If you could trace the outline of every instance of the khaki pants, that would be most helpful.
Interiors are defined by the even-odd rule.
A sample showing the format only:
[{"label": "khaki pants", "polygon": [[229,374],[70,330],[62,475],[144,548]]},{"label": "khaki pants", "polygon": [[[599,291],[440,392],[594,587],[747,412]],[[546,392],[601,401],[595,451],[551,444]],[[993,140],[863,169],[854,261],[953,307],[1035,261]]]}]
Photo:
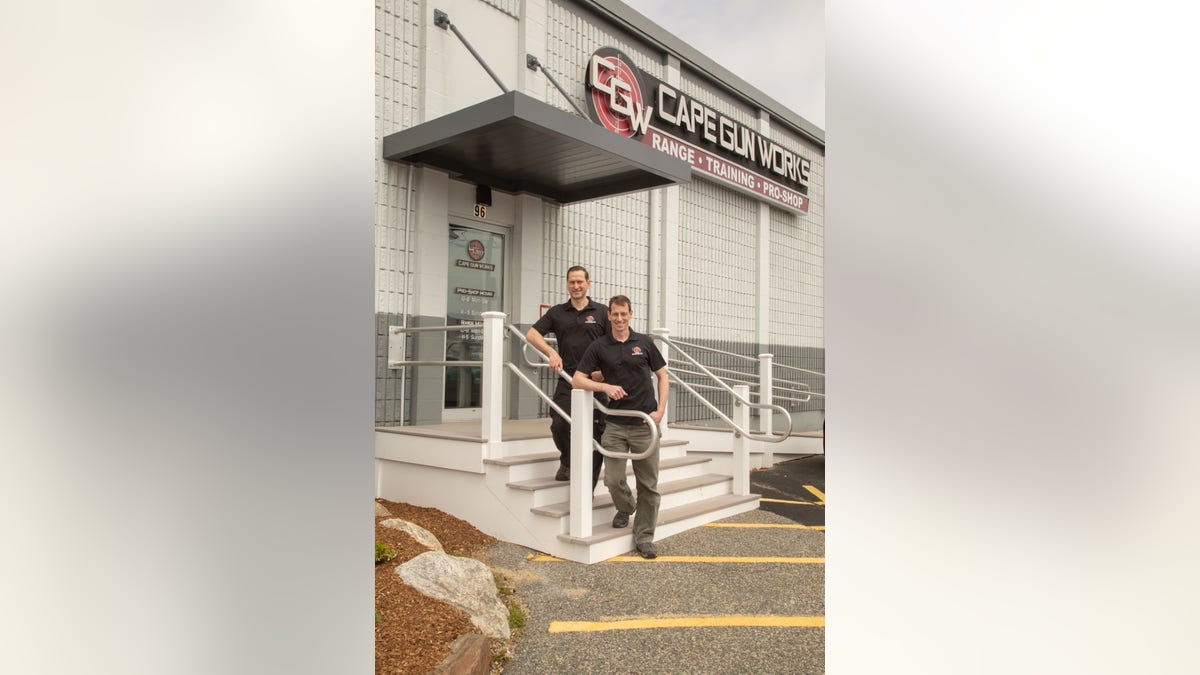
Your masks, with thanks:
[{"label": "khaki pants", "polygon": [[[636,502],[626,480],[627,459],[604,457],[604,480],[618,512],[635,514],[633,522],[634,545],[653,541],[660,500],[660,495],[657,489],[659,465],[659,453],[657,449],[648,458],[632,461],[637,489]],[[643,424],[627,425],[615,423],[610,416],[600,444],[607,450],[618,452],[641,452],[651,445],[652,437],[649,427]]]}]

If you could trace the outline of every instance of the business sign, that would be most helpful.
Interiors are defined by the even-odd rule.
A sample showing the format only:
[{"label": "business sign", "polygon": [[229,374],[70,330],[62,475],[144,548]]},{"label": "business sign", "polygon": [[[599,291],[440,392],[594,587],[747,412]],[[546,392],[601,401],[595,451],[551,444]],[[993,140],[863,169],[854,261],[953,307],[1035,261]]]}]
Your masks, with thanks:
[{"label": "business sign", "polygon": [[810,201],[808,195],[811,161],[785,148],[754,130],[720,113],[636,67],[627,56],[615,48],[604,47],[597,50],[589,60],[586,76],[586,103],[592,120],[610,130],[688,162],[695,171],[742,191],[768,199],[791,210],[807,214]]}]

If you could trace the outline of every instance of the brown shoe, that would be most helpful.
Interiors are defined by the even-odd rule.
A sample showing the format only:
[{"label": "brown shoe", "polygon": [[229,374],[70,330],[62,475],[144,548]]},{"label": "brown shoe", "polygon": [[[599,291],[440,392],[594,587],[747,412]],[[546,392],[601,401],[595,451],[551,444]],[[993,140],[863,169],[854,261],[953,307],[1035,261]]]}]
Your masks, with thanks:
[{"label": "brown shoe", "polygon": [[636,549],[641,556],[642,557],[648,559],[653,559],[657,557],[657,550],[655,546],[652,542],[645,542],[636,544]]},{"label": "brown shoe", "polygon": [[569,481],[570,477],[570,471],[568,466],[561,465],[557,472],[555,476],[555,481]]}]

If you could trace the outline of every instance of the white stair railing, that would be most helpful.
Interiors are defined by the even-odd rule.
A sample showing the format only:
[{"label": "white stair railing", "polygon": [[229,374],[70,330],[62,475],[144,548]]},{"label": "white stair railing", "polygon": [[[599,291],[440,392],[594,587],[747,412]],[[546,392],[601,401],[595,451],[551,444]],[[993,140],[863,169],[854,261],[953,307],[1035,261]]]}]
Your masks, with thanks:
[{"label": "white stair railing", "polygon": [[[586,538],[592,536],[592,493],[590,489],[592,472],[592,448],[604,456],[636,460],[648,457],[658,450],[660,442],[659,427],[649,415],[640,411],[612,409],[595,400],[589,391],[578,389],[572,389],[572,411],[570,417],[530,378],[510,361],[506,366],[528,387],[550,406],[551,410],[571,424],[571,460],[569,508],[569,535],[576,538]],[[599,410],[607,416],[641,417],[650,430],[652,441],[647,449],[639,453],[620,453],[609,451],[596,442],[592,435],[594,410]],[[530,360],[528,350],[533,347],[513,324],[506,324],[507,333],[522,342],[521,354],[527,365],[534,368],[549,368],[549,358],[535,349],[539,362]],[[569,383],[572,379],[562,369],[556,374]]]},{"label": "white stair railing", "polygon": [[[736,440],[740,434],[766,443],[778,443],[788,438],[792,427],[791,415],[784,407],[770,402],[753,403],[750,399],[749,384],[759,384],[752,381],[718,377],[711,370],[718,370],[744,376],[741,372],[717,367],[707,368],[680,347],[688,347],[744,359],[750,358],[733,353],[674,340],[661,328],[652,331],[655,339],[672,348],[671,354],[681,356],[700,372],[672,366],[668,368],[672,382],[687,391],[733,429]],[[700,388],[725,391],[733,397],[735,409],[744,406],[745,420],[740,422],[732,419],[696,390]],[[766,427],[759,431],[750,430],[749,413],[752,409],[772,411],[783,415],[787,423],[783,433],[776,435],[772,427]],[[682,374],[705,376],[712,381],[713,385],[690,384],[681,378]],[[736,382],[735,387],[727,384],[726,379]]]}]

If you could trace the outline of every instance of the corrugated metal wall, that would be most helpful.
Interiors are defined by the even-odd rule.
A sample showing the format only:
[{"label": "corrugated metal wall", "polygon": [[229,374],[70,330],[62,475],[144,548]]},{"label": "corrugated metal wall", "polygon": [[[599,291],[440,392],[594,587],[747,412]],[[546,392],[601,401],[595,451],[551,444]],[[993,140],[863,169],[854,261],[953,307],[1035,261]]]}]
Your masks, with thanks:
[{"label": "corrugated metal wall", "polygon": [[562,303],[567,299],[565,276],[567,268],[577,264],[587,268],[592,282],[590,296],[604,305],[612,295],[623,294],[631,299],[634,315],[631,327],[637,332],[647,332],[647,288],[649,249],[648,227],[649,217],[648,192],[576,204],[545,206],[545,238],[543,242],[543,303],[550,305]]},{"label": "corrugated metal wall", "polygon": [[375,305],[376,315],[376,424],[400,424],[402,412],[399,378],[400,371],[387,370],[387,325],[402,325],[406,296],[409,292],[404,221],[408,204],[406,190],[410,165],[382,160],[382,137],[421,122],[419,82],[421,63],[421,2],[413,0],[378,0],[376,4],[375,51],[376,55],[375,122],[376,160],[376,196],[375,241],[376,263]]},{"label": "corrugated metal wall", "polygon": [[[824,325],[824,154],[789,130],[773,125],[770,134],[771,139],[793,149],[804,149],[811,162],[809,185],[810,208],[808,213],[803,215],[771,208],[770,268],[771,286],[769,351],[774,354],[777,363],[818,371],[825,373]],[[825,392],[825,378],[781,371],[776,376],[807,383],[814,392]],[[825,410],[824,398],[814,397],[809,403],[788,405],[790,411]]]},{"label": "corrugated metal wall", "polygon": [[[541,60],[546,68],[570,95],[578,106],[585,111],[585,75],[588,61],[595,50],[604,46],[616,47],[637,61],[638,67],[661,79],[664,68],[661,55],[645,49],[641,45],[630,40],[625,34],[596,25],[593,18],[584,16],[571,6],[552,1],[547,4],[548,19],[545,58]],[[550,88],[547,94],[547,104],[574,112],[557,91]]]},{"label": "corrugated metal wall", "polygon": [[[757,201],[702,179],[696,179],[680,189],[678,325],[671,327],[673,338],[754,358],[758,354],[755,326],[757,299]],[[692,396],[681,390],[675,397],[673,420],[682,421],[710,418],[713,414]],[[734,357],[690,350],[691,355],[707,367],[719,367],[753,372],[754,364]],[[713,391],[700,392],[729,415],[731,408],[728,395]],[[701,383],[711,383],[703,379],[688,380]],[[694,369],[677,361],[680,367]]]}]

